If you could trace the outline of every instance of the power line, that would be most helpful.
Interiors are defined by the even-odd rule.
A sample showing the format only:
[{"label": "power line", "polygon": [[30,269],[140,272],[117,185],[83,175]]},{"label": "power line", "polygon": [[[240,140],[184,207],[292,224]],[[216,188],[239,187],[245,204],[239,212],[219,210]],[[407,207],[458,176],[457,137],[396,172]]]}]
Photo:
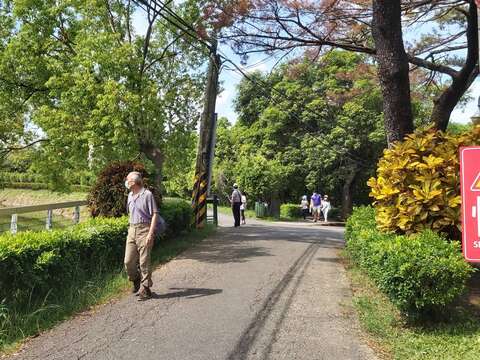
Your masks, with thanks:
[{"label": "power line", "polygon": [[[162,18],[175,27],[195,40],[201,43],[209,50],[211,50],[212,45],[208,43],[204,40],[199,37],[196,31],[192,26],[187,23],[168,7],[168,5],[159,0],[150,0],[150,2],[146,0],[133,0],[138,6],[148,13],[149,9],[154,11],[154,13]],[[171,19],[173,18],[180,22],[180,24]],[[191,32],[184,28],[185,24],[187,24],[186,26]],[[152,2],[156,6],[154,7],[150,6]],[[169,16],[162,13],[164,10]],[[158,5],[159,9],[156,9]]]},{"label": "power line", "polygon": [[[264,87],[258,84],[257,80],[251,77],[247,74],[235,63],[226,57],[219,51],[222,58],[227,62],[231,63],[235,67],[235,71],[241,75],[246,79],[252,83],[253,83],[269,97],[271,93],[267,93],[265,85],[270,85],[262,80]],[[331,149],[339,155],[347,156],[351,160],[355,162],[359,165],[366,167],[368,167],[363,159],[361,159],[348,152],[342,153],[333,149]],[[276,92],[278,94],[288,101],[292,100],[283,93],[274,87],[270,87],[272,91]],[[314,136],[313,139],[321,143],[328,146],[330,145],[320,139]],[[295,114],[291,113],[290,116],[294,117],[298,122],[302,122]],[[307,110],[306,111],[314,115],[317,115],[312,112]]]},{"label": "power line", "polygon": [[[199,36],[191,24],[188,23],[172,10],[161,0],[150,0],[150,4],[147,0],[134,0],[135,3],[142,4],[155,12],[169,23],[206,47],[211,51],[211,45],[207,43],[201,38]],[[233,65],[237,72],[241,74],[246,79],[256,85],[257,85],[260,90],[265,91],[265,85],[269,86],[270,85],[262,80],[264,86],[259,85],[257,81],[246,74],[240,66],[226,56],[225,54],[218,50],[218,52],[225,61]],[[345,156],[362,167],[369,167],[363,159],[359,158],[348,152],[343,153],[334,149],[331,149],[339,155]],[[287,95],[275,88],[271,87],[272,90],[288,101],[290,100]],[[329,146],[331,145],[322,141],[323,138],[314,137],[312,138],[324,145]],[[295,114],[291,114],[297,121],[302,122]],[[169,18],[172,17],[178,21],[181,25]],[[305,110],[316,116],[316,114],[306,109]],[[162,11],[165,11],[169,16],[162,14]],[[151,3],[155,4],[155,8],[152,8]],[[192,32],[187,31],[183,26],[184,26]],[[346,128],[342,130],[348,131]],[[141,7],[146,11],[143,7],[139,5]],[[156,8],[158,5],[159,9]]]}]

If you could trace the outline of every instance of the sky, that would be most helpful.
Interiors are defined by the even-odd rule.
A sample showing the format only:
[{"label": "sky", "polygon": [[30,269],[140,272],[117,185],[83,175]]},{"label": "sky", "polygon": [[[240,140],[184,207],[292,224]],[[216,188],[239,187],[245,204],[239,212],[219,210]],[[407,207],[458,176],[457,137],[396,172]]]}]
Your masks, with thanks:
[{"label": "sky", "polygon": [[[232,123],[236,122],[237,115],[234,110],[233,102],[236,95],[238,85],[243,78],[241,74],[223,68],[220,74],[220,84],[222,91],[217,97],[216,110],[219,117],[225,117]],[[480,95],[480,77],[470,87],[470,96],[471,98],[465,106],[457,105],[451,116],[451,122],[462,123],[469,123],[470,119],[478,110],[477,104],[477,100]],[[276,63],[277,59],[264,54],[254,54],[249,58],[247,66],[241,66],[245,73],[250,73],[255,71],[270,72]],[[145,15],[142,10],[138,10],[135,14],[133,22],[136,30],[140,33],[145,33],[146,25]],[[219,44],[219,52],[223,54],[240,66],[240,59],[227,45]],[[419,32],[414,32],[417,37]]]}]

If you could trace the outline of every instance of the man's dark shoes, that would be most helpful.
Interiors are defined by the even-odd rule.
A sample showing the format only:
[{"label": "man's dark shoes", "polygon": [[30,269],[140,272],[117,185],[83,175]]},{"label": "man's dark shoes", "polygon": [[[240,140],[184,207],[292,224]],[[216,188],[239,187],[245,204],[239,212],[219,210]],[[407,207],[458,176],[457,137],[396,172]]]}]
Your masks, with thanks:
[{"label": "man's dark shoes", "polygon": [[142,287],[138,294],[138,301],[144,301],[150,299],[152,296],[151,290],[150,289],[146,287]]},{"label": "man's dark shoes", "polygon": [[140,279],[138,279],[134,281],[133,280],[133,284],[132,293],[138,295],[138,292],[140,289],[141,282]]}]

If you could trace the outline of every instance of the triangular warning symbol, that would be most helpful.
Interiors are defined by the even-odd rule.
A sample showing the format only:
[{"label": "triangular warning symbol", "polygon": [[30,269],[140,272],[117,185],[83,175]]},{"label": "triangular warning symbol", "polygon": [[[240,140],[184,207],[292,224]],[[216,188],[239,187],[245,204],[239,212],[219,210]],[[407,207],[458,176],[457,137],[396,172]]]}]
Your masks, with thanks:
[{"label": "triangular warning symbol", "polygon": [[478,192],[480,192],[480,172],[476,177],[474,181],[471,186],[471,191]]}]

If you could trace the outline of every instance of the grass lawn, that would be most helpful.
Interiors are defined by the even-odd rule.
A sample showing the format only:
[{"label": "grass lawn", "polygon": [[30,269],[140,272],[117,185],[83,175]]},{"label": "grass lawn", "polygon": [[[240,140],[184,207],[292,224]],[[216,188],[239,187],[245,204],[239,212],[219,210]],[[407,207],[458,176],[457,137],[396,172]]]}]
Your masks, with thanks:
[{"label": "grass lawn", "polygon": [[[82,192],[62,193],[53,192],[48,190],[38,190],[10,189],[0,189],[0,207],[7,207],[33,205],[71,201],[80,200],[86,200],[87,194]],[[32,230],[36,231],[45,229],[46,221],[46,211],[41,212],[27,213],[18,215],[17,227],[18,231]],[[73,225],[73,208],[65,209],[54,210],[52,222],[53,228],[64,228]],[[0,233],[9,231],[11,218],[10,216],[0,216]],[[89,215],[87,207],[81,207],[80,220],[88,218]]]},{"label": "grass lawn", "polygon": [[[461,360],[479,359],[480,350],[480,307],[472,301],[467,296],[456,308],[452,309],[450,319],[436,324],[421,325],[408,323],[399,313],[390,301],[383,295],[363,272],[349,261],[348,255],[344,254],[345,265],[354,290],[354,305],[358,313],[362,328],[366,331],[369,344],[376,350],[380,357],[385,359],[412,360]],[[474,280],[478,282],[478,278]]]},{"label": "grass lawn", "polygon": [[[30,230],[35,231],[44,230],[46,227],[46,218],[47,214],[46,210],[41,212],[38,212],[22,214],[19,214],[17,220],[17,231],[25,231]],[[54,213],[52,217],[52,226],[54,229],[63,228],[74,225],[72,217],[65,216],[66,208],[63,212],[64,215],[61,215]],[[5,232],[10,230],[11,216],[0,216],[0,233]],[[81,211],[80,220],[84,220],[88,217],[88,213],[85,211]],[[68,209],[72,212],[73,212],[73,209]]]},{"label": "grass lawn", "polygon": [[[8,309],[0,303],[0,353],[10,353],[16,350],[23,340],[37,334],[78,313],[126,294],[130,291],[130,284],[123,270],[123,265],[120,260],[118,268],[113,271],[100,274],[94,279],[81,284],[67,284],[63,296],[54,299],[50,298],[44,298],[42,306],[25,309]],[[152,261],[155,266],[166,263],[183,251],[207,237],[215,231],[214,226],[207,226],[205,229],[182,234],[172,239],[162,241],[155,246],[152,256]]]},{"label": "grass lawn", "polygon": [[85,200],[87,196],[87,193],[82,192],[62,193],[54,192],[47,190],[37,190],[15,189],[3,188],[5,189],[0,189],[0,206],[10,206],[33,205],[68,201]]}]

